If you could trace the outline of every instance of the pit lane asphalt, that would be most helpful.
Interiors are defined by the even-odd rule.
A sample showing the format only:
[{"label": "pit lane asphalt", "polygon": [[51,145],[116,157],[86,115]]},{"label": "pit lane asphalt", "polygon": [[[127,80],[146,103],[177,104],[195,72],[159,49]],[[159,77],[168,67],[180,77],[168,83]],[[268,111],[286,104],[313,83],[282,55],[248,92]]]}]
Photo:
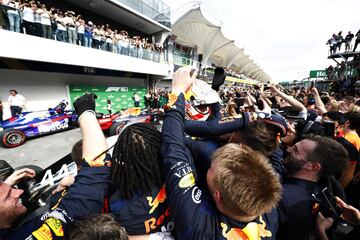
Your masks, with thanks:
[{"label": "pit lane asphalt", "polygon": [[73,145],[81,138],[81,133],[79,128],[60,132],[53,134],[39,137],[27,140],[24,144],[18,147],[14,148],[8,148],[0,147],[0,159],[6,160],[10,165],[14,168],[25,165],[36,165],[42,168],[45,168],[49,166],[53,163],[70,153]]}]

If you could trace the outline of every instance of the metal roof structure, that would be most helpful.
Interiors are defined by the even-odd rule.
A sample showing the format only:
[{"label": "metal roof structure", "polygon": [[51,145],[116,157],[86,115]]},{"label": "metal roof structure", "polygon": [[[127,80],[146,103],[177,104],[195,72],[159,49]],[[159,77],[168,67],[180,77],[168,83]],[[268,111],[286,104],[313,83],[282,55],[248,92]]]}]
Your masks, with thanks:
[{"label": "metal roof structure", "polygon": [[208,19],[202,11],[199,5],[188,11],[173,23],[171,34],[176,35],[176,41],[180,44],[197,48],[197,53],[203,55],[203,63],[207,63],[209,60],[218,66],[230,68],[250,78],[263,82],[271,81],[270,76],[265,73],[249,56],[244,53],[244,49],[237,46],[234,41],[229,39],[224,36],[221,30],[221,24],[214,23]]}]

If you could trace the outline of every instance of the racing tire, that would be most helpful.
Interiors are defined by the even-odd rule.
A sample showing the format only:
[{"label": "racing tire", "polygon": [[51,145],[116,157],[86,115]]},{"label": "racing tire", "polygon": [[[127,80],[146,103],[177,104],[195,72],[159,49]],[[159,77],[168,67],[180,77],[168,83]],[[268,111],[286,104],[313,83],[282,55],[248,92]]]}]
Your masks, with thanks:
[{"label": "racing tire", "polygon": [[115,123],[110,127],[109,132],[109,136],[111,136],[118,135],[121,131],[121,129],[127,124],[123,122],[119,122],[121,123]]},{"label": "racing tire", "polygon": [[3,147],[10,148],[16,147],[21,145],[25,143],[26,139],[26,135],[22,131],[15,129],[6,129],[0,133],[0,143]]}]

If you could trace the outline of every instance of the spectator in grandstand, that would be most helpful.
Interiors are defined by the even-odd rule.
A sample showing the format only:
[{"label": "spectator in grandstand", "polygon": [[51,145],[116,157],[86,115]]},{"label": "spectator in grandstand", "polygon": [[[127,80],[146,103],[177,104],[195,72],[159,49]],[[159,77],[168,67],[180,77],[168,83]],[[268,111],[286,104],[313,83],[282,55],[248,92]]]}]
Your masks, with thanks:
[{"label": "spectator in grandstand", "polygon": [[336,53],[337,41],[337,37],[335,33],[334,33],[330,39],[328,40],[326,44],[329,45],[330,49],[330,54],[334,54]]},{"label": "spectator in grandstand", "polygon": [[20,8],[22,8],[23,16],[23,23],[25,28],[26,34],[35,35],[36,32],[35,29],[34,23],[35,19],[35,15],[34,8],[35,8],[33,4],[25,3],[20,5]]},{"label": "spectator in grandstand", "polygon": [[111,29],[109,28],[105,31],[104,35],[106,39],[104,45],[104,50],[107,51],[112,52],[113,50],[113,33]]},{"label": "spectator in grandstand", "polygon": [[78,16],[76,23],[77,37],[78,41],[78,45],[83,46],[85,46],[85,21],[80,17],[82,16]]},{"label": "spectator in grandstand", "polygon": [[122,48],[122,53],[120,54],[126,55],[130,55],[130,47],[131,43],[130,45],[131,39],[130,40],[129,35],[127,31],[121,31],[123,37],[122,40],[123,47]]},{"label": "spectator in grandstand", "polygon": [[352,39],[354,38],[354,34],[351,33],[351,31],[349,31],[345,38],[345,52],[349,52],[350,51],[351,43]]},{"label": "spectator in grandstand", "polygon": [[137,57],[137,54],[136,39],[139,37],[135,36],[133,38],[129,38],[129,44],[130,42],[129,48],[130,46],[129,52],[129,56],[136,57]]},{"label": "spectator in grandstand", "polygon": [[99,47],[101,50],[105,50],[105,44],[106,40],[105,31],[105,26],[103,25],[101,25],[100,29],[99,27],[99,32],[100,38]]},{"label": "spectator in grandstand", "polygon": [[336,51],[340,51],[342,43],[344,42],[344,39],[342,35],[342,31],[340,31],[336,37],[336,41],[337,43],[336,47],[338,50]]},{"label": "spectator in grandstand", "polygon": [[35,3],[33,4],[34,14],[34,23],[35,35],[39,37],[42,37],[43,35],[42,30],[41,19],[41,15],[42,11],[40,3]]},{"label": "spectator in grandstand", "polygon": [[49,12],[48,10],[47,12],[46,6],[43,4],[42,4],[40,9],[38,9],[38,12],[40,15],[42,30],[42,36],[43,38],[52,39],[53,34],[52,31],[51,20],[51,16]]},{"label": "spectator in grandstand", "polygon": [[7,10],[7,15],[9,23],[9,30],[15,32],[19,32],[20,34],[20,20],[19,5],[20,7],[19,1],[11,1],[7,4],[11,8]]},{"label": "spectator in grandstand", "polygon": [[59,9],[51,8],[49,11],[51,24],[52,38],[52,39],[56,39],[56,35],[57,25],[56,18],[59,11],[57,10]]},{"label": "spectator in grandstand", "polygon": [[72,44],[76,44],[77,38],[76,26],[75,21],[76,23],[75,16],[75,12],[71,11],[67,11],[66,13],[65,11],[65,16],[64,20],[63,20],[67,28],[67,42],[71,43]]},{"label": "spectator in grandstand", "polygon": [[122,37],[121,33],[117,30],[114,31],[113,42],[113,46],[114,52],[118,53],[116,54],[121,54],[122,46],[121,41]]},{"label": "spectator in grandstand", "polygon": [[67,31],[66,24],[64,20],[64,16],[62,12],[59,12],[56,17],[57,28],[56,31],[56,39],[57,41],[66,42],[67,40]]},{"label": "spectator in grandstand", "polygon": [[100,49],[100,47],[101,35],[99,26],[94,25],[93,28],[93,47],[96,49]]},{"label": "spectator in grandstand", "polygon": [[8,92],[10,92],[10,96],[8,98],[8,104],[9,102],[12,117],[14,117],[20,115],[22,111],[22,109],[25,105],[26,104],[26,100],[21,94],[17,94],[19,93],[15,90],[13,89]]},{"label": "spectator in grandstand", "polygon": [[356,37],[353,51],[354,53],[357,47],[360,42],[360,28],[359,30],[356,34]]},{"label": "spectator in grandstand", "polygon": [[93,35],[93,23],[91,21],[87,21],[89,22],[85,25],[85,31],[84,46],[90,48],[92,47]]},{"label": "spectator in grandstand", "polygon": [[5,7],[4,7],[6,3],[5,0],[0,0],[0,29],[5,29],[7,28],[7,24],[6,21],[7,15]]}]

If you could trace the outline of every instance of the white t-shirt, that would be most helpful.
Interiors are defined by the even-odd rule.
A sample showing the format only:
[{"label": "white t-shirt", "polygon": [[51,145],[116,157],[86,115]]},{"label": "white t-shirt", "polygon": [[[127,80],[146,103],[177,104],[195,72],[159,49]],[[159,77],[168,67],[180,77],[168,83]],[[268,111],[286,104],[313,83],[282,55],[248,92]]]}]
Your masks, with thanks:
[{"label": "white t-shirt", "polygon": [[21,107],[25,105],[25,103],[26,99],[21,95],[20,94],[16,94],[15,96],[10,95],[8,99],[8,101],[11,107],[12,106],[17,106]]},{"label": "white t-shirt", "polygon": [[84,25],[79,23],[80,22],[76,22],[77,30],[78,33],[83,34],[85,33],[85,26]]},{"label": "white t-shirt", "polygon": [[62,24],[60,23],[64,23],[64,19],[61,17],[57,17],[56,22],[57,20],[57,29],[62,31],[66,31],[66,27]]},{"label": "white t-shirt", "polygon": [[40,15],[42,10],[40,9],[39,11],[38,9],[34,15],[34,22],[42,24],[41,23],[41,16]]},{"label": "white t-shirt", "polygon": [[51,26],[51,22],[49,13],[45,11],[41,14],[41,24],[44,25]]},{"label": "white t-shirt", "polygon": [[[11,2],[7,5],[10,7],[15,8],[17,9],[19,5],[18,2]],[[14,9],[15,10],[7,10],[8,15],[9,14],[12,14],[19,15],[18,11]]]},{"label": "white t-shirt", "polygon": [[74,29],[75,29],[75,24],[73,18],[68,16],[65,16],[64,19],[64,23],[68,24],[69,26],[67,27]]},{"label": "white t-shirt", "polygon": [[140,100],[140,96],[137,94],[134,95],[134,100],[137,102],[141,101]]},{"label": "white t-shirt", "polygon": [[34,22],[34,13],[33,9],[30,8],[25,6],[23,10],[23,20],[27,21],[28,22]]}]

